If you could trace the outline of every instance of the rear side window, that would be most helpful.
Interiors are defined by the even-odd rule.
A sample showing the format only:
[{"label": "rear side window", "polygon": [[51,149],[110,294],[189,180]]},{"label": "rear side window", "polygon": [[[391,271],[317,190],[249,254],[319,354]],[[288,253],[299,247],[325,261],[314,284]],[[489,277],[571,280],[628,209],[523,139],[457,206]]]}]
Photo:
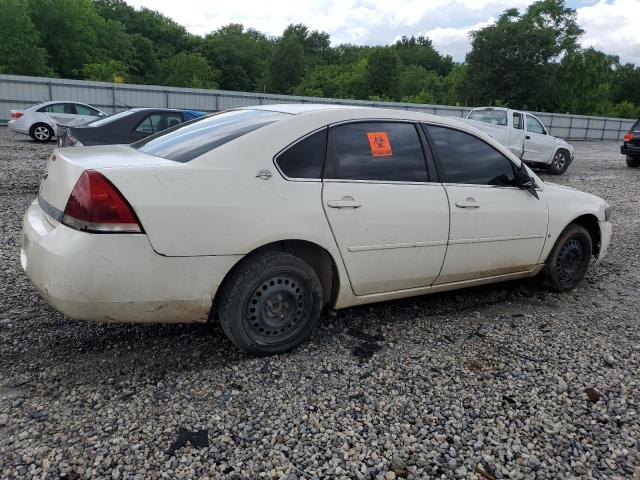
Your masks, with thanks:
[{"label": "rear side window", "polygon": [[514,129],[523,129],[523,125],[522,114],[514,111],[513,116],[513,125]]},{"label": "rear side window", "polygon": [[308,136],[294,144],[282,153],[276,159],[276,164],[287,178],[321,179],[326,152],[327,134],[327,128]]},{"label": "rear side window", "polygon": [[182,115],[179,113],[156,113],[148,116],[139,124],[135,130],[137,132],[148,134],[153,134],[182,123]]},{"label": "rear side window", "polygon": [[440,166],[440,173],[444,183],[451,183],[504,186],[512,185],[515,179],[515,175],[512,162],[499,152],[489,145],[476,137],[461,131],[444,127],[428,126],[428,130],[438,155]]},{"label": "rear side window", "polygon": [[486,123],[502,126],[507,126],[507,112],[503,110],[475,110],[471,112],[468,118],[472,120],[480,121]]},{"label": "rear side window", "polygon": [[222,145],[262,127],[271,124],[288,116],[288,114],[263,110],[234,110],[200,118],[168,129],[131,144],[132,147],[148,154],[183,163],[187,162]]},{"label": "rear side window", "polygon": [[324,178],[356,180],[395,181],[427,182],[428,178],[425,160],[420,140],[414,124],[399,123],[371,122],[369,123],[356,123],[334,127],[334,140],[333,151],[330,156],[332,160],[325,173]]}]

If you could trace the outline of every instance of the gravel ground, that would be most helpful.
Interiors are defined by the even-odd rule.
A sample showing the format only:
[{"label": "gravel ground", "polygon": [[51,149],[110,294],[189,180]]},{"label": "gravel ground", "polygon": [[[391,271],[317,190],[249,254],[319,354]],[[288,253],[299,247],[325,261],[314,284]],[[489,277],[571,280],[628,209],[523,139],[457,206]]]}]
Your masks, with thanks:
[{"label": "gravel ground", "polygon": [[0,426],[0,477],[77,478],[338,478],[359,479],[428,478],[640,478],[640,298],[640,221],[640,171],[628,168],[614,143],[576,143],[576,160],[566,175],[552,180],[600,195],[611,203],[614,214],[614,238],[607,259],[591,267],[583,285],[569,294],[552,294],[532,279],[345,310],[327,316],[309,342],[291,354],[266,359],[249,357],[238,352],[214,325],[102,325],[67,320],[44,303],[23,274],[19,264],[21,216],[36,194],[42,169],[53,145],[39,145],[0,128]]}]

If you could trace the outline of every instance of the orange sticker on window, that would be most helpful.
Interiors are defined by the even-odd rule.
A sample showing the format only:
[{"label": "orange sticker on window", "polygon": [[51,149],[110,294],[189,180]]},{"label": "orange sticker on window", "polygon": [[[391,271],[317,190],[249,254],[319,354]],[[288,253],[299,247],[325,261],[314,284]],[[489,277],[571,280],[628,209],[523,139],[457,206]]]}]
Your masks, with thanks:
[{"label": "orange sticker on window", "polygon": [[392,156],[392,150],[390,142],[388,136],[386,132],[367,132],[367,134],[371,150],[373,156]]}]

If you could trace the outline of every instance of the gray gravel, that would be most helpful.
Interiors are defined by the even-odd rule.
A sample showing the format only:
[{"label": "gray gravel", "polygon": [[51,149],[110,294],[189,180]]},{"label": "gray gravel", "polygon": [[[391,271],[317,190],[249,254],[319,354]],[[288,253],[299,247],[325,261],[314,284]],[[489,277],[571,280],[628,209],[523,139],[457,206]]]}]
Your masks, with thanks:
[{"label": "gray gravel", "polygon": [[[551,293],[532,280],[504,284],[344,310],[327,316],[309,342],[291,354],[265,359],[252,358],[237,352],[216,326],[180,325],[102,325],[66,320],[42,301],[20,270],[19,259],[21,213],[36,194],[44,162],[54,145],[39,145],[0,128],[0,462],[0,477],[133,478],[337,478],[354,479],[433,478],[640,478],[640,245],[640,171],[627,168],[614,143],[576,143],[576,161],[565,175],[552,180],[604,196],[614,211],[614,238],[608,258],[590,269],[584,285],[567,295]],[[366,356],[371,344],[381,348]]]}]

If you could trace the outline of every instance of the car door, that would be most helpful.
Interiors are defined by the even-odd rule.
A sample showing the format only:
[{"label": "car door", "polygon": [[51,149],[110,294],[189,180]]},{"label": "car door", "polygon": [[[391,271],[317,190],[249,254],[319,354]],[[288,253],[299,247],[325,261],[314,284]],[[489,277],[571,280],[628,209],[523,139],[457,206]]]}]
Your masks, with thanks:
[{"label": "car door", "polygon": [[59,125],[75,126],[76,114],[75,104],[71,103],[56,103],[45,106],[46,113],[50,120]]},{"label": "car door", "polygon": [[83,125],[101,116],[99,111],[93,108],[83,104],[75,104],[76,114],[75,125],[78,126]]},{"label": "car door", "polygon": [[365,295],[432,285],[439,274],[445,254],[449,224],[449,206],[444,188],[440,183],[429,181],[422,141],[423,134],[414,123],[380,121],[343,124],[330,128],[323,182],[322,203],[346,268],[355,295]]},{"label": "car door", "polygon": [[528,191],[515,187],[515,166],[507,157],[480,138],[463,131],[442,126],[428,125],[426,129],[437,162],[439,174],[448,195],[451,208],[451,221],[447,252],[438,284],[449,283],[530,270],[539,260],[544,244],[547,231],[548,215],[547,204],[543,196],[544,192],[538,192],[539,200]]},{"label": "car door", "polygon": [[529,114],[525,114],[526,121],[525,122],[526,131],[525,136],[523,159],[531,162],[548,163],[552,157],[554,152],[555,144],[553,137],[549,136],[541,122],[535,117]]}]

